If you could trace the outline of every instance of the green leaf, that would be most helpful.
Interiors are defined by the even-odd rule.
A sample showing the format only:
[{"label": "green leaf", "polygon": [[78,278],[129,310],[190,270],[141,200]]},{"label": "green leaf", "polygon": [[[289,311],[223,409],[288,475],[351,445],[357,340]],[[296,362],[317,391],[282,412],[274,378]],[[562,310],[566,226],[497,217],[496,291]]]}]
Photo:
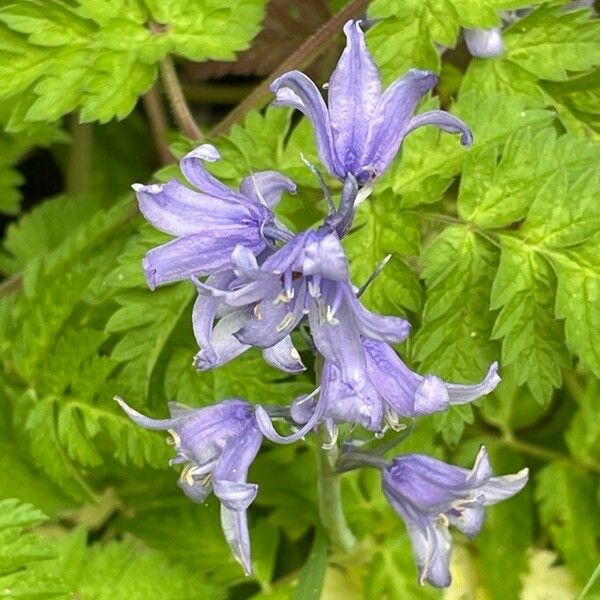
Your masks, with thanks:
[{"label": "green leaf", "polygon": [[[480,379],[492,362],[498,358],[498,351],[491,339],[493,318],[489,310],[489,299],[493,277],[498,259],[496,249],[487,241],[463,226],[451,226],[444,230],[422,254],[423,276],[427,286],[427,296],[421,326],[414,340],[413,355],[420,364],[420,371],[435,373],[451,381],[475,381]],[[436,427],[450,444],[455,444],[462,434],[464,423],[472,421],[472,409],[468,404],[435,416]]]},{"label": "green leaf", "polygon": [[194,349],[177,347],[173,351],[165,375],[164,383],[166,396],[185,404],[203,406],[219,401],[227,397],[241,397],[254,403],[289,403],[294,397],[312,391],[313,385],[307,375],[293,378],[267,365],[258,350],[250,350],[218,369],[199,373],[192,365]]},{"label": "green leaf", "polygon": [[208,0],[200,5],[191,5],[183,0],[161,3],[148,0],[144,6],[134,0],[114,1],[103,7],[89,0],[74,1],[58,0],[42,4],[36,0],[22,0],[0,7],[0,24],[3,41],[0,51],[0,75],[7,83],[0,93],[0,99],[20,96],[8,128],[15,130],[22,129],[27,121],[51,121],[80,108],[82,120],[105,122],[113,118],[123,118],[134,108],[138,97],[150,87],[156,77],[156,63],[169,52],[196,61],[211,59],[232,60],[235,52],[246,48],[258,31],[264,12],[265,0],[237,0],[233,3],[220,0]]},{"label": "green leaf", "polygon": [[477,378],[487,371],[490,363],[496,358],[496,346],[490,341],[493,318],[489,310],[489,295],[498,258],[495,248],[487,241],[465,227],[456,225],[446,228],[425,250],[422,257],[423,267],[422,275],[427,284],[427,298],[423,315],[423,325],[416,335],[413,351],[415,357],[425,370],[437,373],[445,377],[457,377],[468,380]]},{"label": "green leaf", "polygon": [[300,573],[293,597],[294,600],[319,600],[321,593],[323,587],[328,560],[327,555],[327,540],[323,533],[317,528],[314,538],[310,553]]},{"label": "green leaf", "polygon": [[354,220],[353,230],[344,242],[351,268],[353,281],[359,286],[364,284],[373,273],[382,260],[389,254],[392,258],[377,277],[369,286],[361,299],[367,306],[381,313],[391,314],[408,311],[419,312],[421,304],[421,290],[416,274],[405,261],[405,256],[418,256],[420,243],[420,216],[415,212],[403,211],[400,206],[400,199],[389,190],[372,197],[361,205]]},{"label": "green leaf", "polygon": [[554,80],[566,80],[568,71],[584,71],[600,64],[600,23],[595,19],[590,19],[591,11],[587,10],[566,11],[554,6],[545,4],[510,27],[505,36],[506,55],[508,59],[528,70],[541,79]]},{"label": "green leaf", "polygon": [[394,600],[398,598],[409,598],[416,600],[434,599],[441,598],[441,592],[431,586],[420,586],[408,535],[395,528],[389,534],[386,540],[376,551],[370,562],[364,582],[363,592],[365,600]]},{"label": "green leaf", "polygon": [[452,106],[451,112],[461,118],[473,129],[474,143],[470,150],[461,146],[457,137],[442,133],[432,127],[424,127],[409,135],[404,142],[401,159],[393,164],[385,181],[389,181],[395,192],[402,194],[403,206],[414,206],[438,201],[455,176],[459,174],[466,158],[470,153],[485,154],[500,144],[503,144],[512,133],[526,127],[538,128],[548,123],[552,116],[550,112],[534,109],[527,109],[522,99],[505,97],[499,94],[482,95],[475,92],[471,92],[461,95],[459,100]]},{"label": "green leaf", "polygon": [[[514,497],[499,504],[486,509],[486,520],[482,531],[476,540],[483,581],[490,593],[491,599],[498,600],[520,597],[522,585],[521,580],[523,573],[527,571],[527,552],[533,541],[533,506],[531,488],[528,486]],[[500,474],[515,473],[524,467],[523,459],[517,454],[508,451],[503,446],[489,446],[491,462],[494,466],[494,472]]]},{"label": "green leaf", "polygon": [[22,503],[15,499],[0,500],[0,587],[12,597],[21,598],[52,598],[66,595],[67,589],[56,575],[48,575],[37,569],[38,565],[46,563],[58,555],[53,545],[45,541],[36,534],[24,531],[47,520],[45,515],[31,505]]},{"label": "green leaf", "polygon": [[[594,167],[600,159],[600,146],[570,135],[557,137],[553,129],[547,128],[536,131],[526,128],[512,134],[503,148],[494,147],[470,153],[464,164],[458,199],[458,208],[461,218],[484,228],[497,228],[504,227],[523,218],[528,214],[528,219],[553,220],[562,212],[562,221],[577,217],[575,211],[585,214],[592,212],[593,203],[589,197],[596,182],[576,181],[588,169]],[[569,202],[570,198],[578,198],[581,193],[585,194],[580,202]],[[590,171],[588,178],[593,178]]]},{"label": "green leaf", "polygon": [[553,543],[582,585],[586,582],[594,570],[600,558],[597,541],[600,531],[600,524],[595,500],[597,484],[594,478],[570,467],[567,462],[554,462],[542,469],[536,476],[536,499],[538,503],[542,525],[548,529]]},{"label": "green leaf", "polygon": [[562,379],[560,368],[568,363],[564,347],[562,325],[554,318],[554,299],[556,280],[554,272],[546,260],[520,241],[508,236],[503,236],[501,260],[494,282],[491,299],[491,308],[501,309],[494,326],[493,339],[502,339],[502,363],[514,367],[518,386],[526,383],[537,401],[545,406],[550,400],[553,388],[560,386]]},{"label": "green leaf", "polygon": [[600,383],[595,379],[590,379],[582,394],[577,397],[579,408],[573,417],[565,434],[565,439],[572,455],[585,463],[590,459],[600,461],[600,428],[598,424],[600,420]]}]

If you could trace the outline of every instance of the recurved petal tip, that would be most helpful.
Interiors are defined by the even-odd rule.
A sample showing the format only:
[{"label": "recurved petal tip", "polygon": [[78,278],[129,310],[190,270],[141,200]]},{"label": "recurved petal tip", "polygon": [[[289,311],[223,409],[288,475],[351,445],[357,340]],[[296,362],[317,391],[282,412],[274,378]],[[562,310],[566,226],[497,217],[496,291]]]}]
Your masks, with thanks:
[{"label": "recurved petal tip", "polygon": [[204,161],[213,162],[220,160],[221,156],[217,148],[210,144],[203,144],[186,154],[182,159],[182,161],[196,158]]},{"label": "recurved petal tip", "polygon": [[114,399],[131,420],[142,427],[154,430],[163,430],[171,428],[173,424],[173,419],[168,419],[160,420],[149,418],[130,407],[123,399],[115,395]]}]

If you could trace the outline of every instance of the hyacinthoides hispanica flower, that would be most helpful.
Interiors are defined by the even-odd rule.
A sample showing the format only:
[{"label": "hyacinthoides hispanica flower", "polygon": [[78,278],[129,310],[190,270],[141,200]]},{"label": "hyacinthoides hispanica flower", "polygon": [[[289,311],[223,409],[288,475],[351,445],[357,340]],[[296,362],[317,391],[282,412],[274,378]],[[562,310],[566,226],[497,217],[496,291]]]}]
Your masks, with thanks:
[{"label": "hyacinthoides hispanica flower", "polygon": [[526,485],[528,478],[528,469],[524,469],[515,474],[493,477],[486,449],[481,447],[473,468],[469,470],[450,465],[425,455],[409,454],[397,457],[383,469],[383,491],[391,506],[405,522],[411,541],[422,584],[426,581],[437,587],[447,587],[451,581],[449,569],[451,550],[451,537],[448,529],[451,524],[469,537],[475,536],[482,528],[485,508],[515,495]]},{"label": "hyacinthoides hispanica flower", "polygon": [[143,261],[143,268],[150,288],[200,275],[204,276],[223,272],[229,266],[231,252],[239,243],[255,254],[260,254],[281,235],[285,235],[276,224],[272,209],[279,201],[284,191],[295,193],[296,187],[292,181],[275,171],[260,172],[247,177],[242,181],[239,191],[230,189],[211,175],[203,165],[203,161],[214,162],[221,157],[214,146],[205,144],[188,153],[180,162],[181,170],[189,182],[201,191],[194,191],[174,179],[164,184],[134,184],[140,210],[146,219],[158,229],[177,238],[149,251]]},{"label": "hyacinthoides hispanica flower", "polygon": [[[267,363],[291,374],[305,369],[291,336],[300,327],[315,356],[316,383],[314,393],[297,398],[287,407],[251,404],[240,399],[226,399],[212,406],[194,409],[170,402],[170,419],[149,419],[118,400],[128,417],[144,428],[170,431],[177,454],[171,464],[184,464],[178,484],[191,501],[202,502],[213,491],[221,503],[222,526],[233,553],[248,575],[251,571],[250,544],[246,512],[259,490],[247,481],[248,468],[257,455],[263,438],[282,444],[295,442],[312,432],[317,436],[320,517],[333,542],[345,550],[355,543],[342,511],[338,472],[362,466],[376,466],[383,470],[383,491],[408,528],[421,578],[437,586],[449,585],[450,524],[472,536],[481,528],[484,507],[511,496],[525,485],[528,473],[493,478],[484,449],[470,472],[419,454],[400,456],[390,461],[382,457],[382,449],[399,444],[410,429],[366,453],[369,444],[346,435],[343,448],[362,448],[338,454],[338,424],[361,426],[379,439],[386,428],[401,431],[401,421],[446,410],[453,405],[467,403],[492,391],[500,380],[495,362],[478,384],[446,383],[434,374],[419,375],[407,367],[391,345],[407,338],[411,325],[402,317],[378,315],[364,308],[359,297],[373,277],[359,290],[351,283],[348,259],[340,241],[350,231],[356,207],[367,197],[371,187],[364,184],[387,169],[410,130],[430,123],[460,135],[463,145],[472,143],[471,132],[461,120],[441,110],[412,116],[419,101],[438,81],[429,71],[412,70],[382,93],[379,73],[368,52],[359,23],[348,22],[344,29],[348,43],[330,80],[328,106],[313,83],[300,72],[285,73],[272,84],[277,104],[293,106],[306,114],[313,123],[322,163],[344,182],[337,207],[322,183],[331,210],[319,225],[295,234],[279,223],[273,211],[284,191],[295,192],[294,182],[272,170],[245,177],[237,191],[226,186],[208,172],[204,164],[220,158],[216,148],[204,144],[181,159],[181,170],[194,190],[174,180],[162,185],[134,185],[142,213],[152,225],[176,238],[148,252],[142,264],[150,287],[190,279],[199,292],[192,313],[193,332],[200,348],[193,363],[200,371],[219,367],[251,348],[260,348]],[[274,429],[273,418],[283,418],[295,431],[283,436]]]},{"label": "hyacinthoides hispanica flower", "polygon": [[347,45],[329,81],[327,105],[315,84],[300,71],[292,71],[281,76],[272,83],[271,89],[276,95],[274,106],[291,106],[307,116],[313,124],[318,151],[322,162],[331,174],[343,180],[350,173],[361,183],[384,172],[397,154],[404,138],[416,128],[431,124],[449,132],[461,134],[461,143],[469,146],[472,142],[472,135],[466,124],[456,117],[444,111],[434,110],[412,116],[418,103],[437,83],[438,77],[430,71],[412,69],[383,92],[379,71],[367,49],[360,22],[348,21],[344,28]]}]

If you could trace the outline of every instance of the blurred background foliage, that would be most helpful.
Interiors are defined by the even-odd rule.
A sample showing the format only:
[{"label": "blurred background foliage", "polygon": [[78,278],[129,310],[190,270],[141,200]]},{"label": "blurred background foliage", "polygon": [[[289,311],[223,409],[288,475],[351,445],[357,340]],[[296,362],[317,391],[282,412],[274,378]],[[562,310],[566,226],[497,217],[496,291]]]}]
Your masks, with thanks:
[{"label": "blurred background foliage", "polygon": [[[0,0],[0,208],[4,232],[0,255],[0,430],[0,595],[22,598],[272,599],[379,600],[442,598],[455,600],[572,599],[584,588],[599,562],[600,380],[600,23],[589,10],[566,9],[563,2],[510,0],[311,0]],[[165,239],[141,222],[130,184],[179,175],[175,160],[202,138],[216,144],[223,156],[213,171],[233,186],[252,170],[279,169],[299,183],[298,195],[284,200],[279,216],[296,229],[314,224],[327,209],[316,181],[299,156],[318,162],[309,124],[286,110],[267,108],[266,84],[283,68],[301,68],[323,84],[343,47],[341,25],[366,13],[375,23],[368,33],[368,43],[387,83],[412,67],[434,69],[442,78],[429,104],[451,109],[474,129],[475,145],[467,151],[453,137],[425,127],[408,137],[399,158],[361,208],[347,246],[356,283],[363,282],[387,253],[391,261],[364,296],[371,309],[410,317],[415,335],[399,351],[413,367],[459,381],[478,380],[492,360],[500,360],[503,381],[495,393],[477,403],[421,420],[400,450],[426,452],[467,466],[484,442],[498,474],[530,466],[531,484],[515,498],[490,510],[483,532],[474,542],[456,536],[452,586],[445,592],[419,586],[405,529],[384,500],[376,472],[344,475],[344,501],[350,525],[360,538],[359,552],[351,556],[330,552],[318,526],[314,456],[310,442],[289,447],[265,445],[249,476],[261,489],[250,514],[255,576],[246,580],[223,541],[215,501],[193,506],[175,486],[176,473],[168,467],[169,449],[160,435],[136,428],[111,400],[117,393],[141,410],[163,417],[168,399],[199,406],[236,394],[253,401],[286,402],[311,388],[311,373],[290,380],[267,366],[258,354],[247,353],[215,372],[195,373],[190,364],[196,348],[189,326],[194,290],[186,282],[150,292],[145,287],[139,261],[148,248]],[[498,26],[501,12],[534,5],[536,9],[505,30],[505,54],[493,59],[470,59],[461,38],[461,28]],[[585,597],[600,597],[600,588],[590,585]]]}]

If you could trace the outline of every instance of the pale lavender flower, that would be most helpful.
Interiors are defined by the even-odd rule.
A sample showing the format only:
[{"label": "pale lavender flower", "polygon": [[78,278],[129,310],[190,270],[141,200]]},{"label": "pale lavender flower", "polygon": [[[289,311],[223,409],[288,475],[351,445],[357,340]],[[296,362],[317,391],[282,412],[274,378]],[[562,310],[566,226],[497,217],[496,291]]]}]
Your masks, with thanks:
[{"label": "pale lavender flower", "polygon": [[277,232],[272,208],[280,199],[284,191],[295,192],[296,186],[291,180],[274,171],[259,172],[243,179],[239,191],[231,189],[220,182],[206,170],[201,161],[214,162],[221,157],[214,146],[205,144],[188,153],[180,162],[181,170],[189,182],[202,192],[196,192],[173,179],[166,183],[148,185],[134,184],[140,210],[146,219],[158,229],[177,238],[148,252],[143,262],[144,271],[150,288],[166,283],[186,279],[193,275],[206,276],[228,268],[230,255],[236,245],[241,244],[256,255],[268,248],[268,233]]},{"label": "pale lavender flower", "polygon": [[391,505],[405,523],[412,542],[413,550],[419,570],[421,585],[426,581],[437,587],[449,586],[451,580],[449,569],[451,550],[451,538],[448,528],[452,525],[470,537],[475,536],[483,526],[484,508],[516,495],[528,481],[528,469],[524,469],[515,474],[493,477],[486,449],[482,447],[471,470],[463,469],[424,455],[410,454],[395,458],[389,466],[383,470],[383,491]]},{"label": "pale lavender flower", "polygon": [[169,403],[170,418],[161,420],[151,419],[130,408],[121,398],[116,398],[121,407],[134,422],[147,429],[168,431],[177,454],[169,464],[185,464],[177,484],[193,502],[202,503],[210,493],[214,492],[221,504],[221,520],[223,531],[235,558],[239,561],[248,576],[252,573],[250,546],[246,510],[257,495],[258,485],[245,482],[248,470],[259,450],[263,438],[257,427],[252,405],[237,399],[229,399],[212,406],[194,409],[174,402]]},{"label": "pale lavender flower", "polygon": [[237,279],[220,285],[197,282],[203,305],[218,301],[230,308],[213,329],[211,339],[207,335],[207,320],[215,317],[197,311],[194,326],[202,349],[196,358],[196,366],[201,369],[210,368],[223,362],[213,358],[225,355],[219,348],[227,348],[227,359],[251,346],[262,348],[273,348],[288,336],[304,316],[308,315],[311,333],[317,349],[340,369],[343,379],[352,386],[359,388],[365,380],[365,355],[361,342],[361,335],[388,342],[402,341],[408,334],[410,327],[407,321],[398,317],[380,316],[366,310],[359,302],[349,280],[348,263],[338,236],[329,226],[325,225],[316,231],[308,230],[298,235],[269,257],[259,266],[253,254],[242,246],[235,248],[232,258]]},{"label": "pale lavender flower", "polygon": [[432,124],[452,133],[460,133],[463,146],[472,144],[472,135],[468,127],[460,120],[447,112],[435,110],[412,116],[418,103],[424,95],[436,85],[438,79],[431,71],[411,70],[403,77],[397,80],[383,93],[379,71],[368,51],[359,22],[349,21],[344,28],[347,40],[347,45],[329,82],[327,105],[315,84],[300,71],[291,71],[277,78],[270,86],[276,97],[274,105],[292,107],[304,113],[312,122],[321,160],[330,173],[343,180],[350,173],[361,183],[384,172],[396,155],[406,135],[420,126]]},{"label": "pale lavender flower", "polygon": [[[359,424],[369,431],[381,431],[385,423],[395,429],[401,417],[414,417],[444,411],[453,405],[467,403],[491,392],[500,381],[497,371],[497,362],[491,365],[487,374],[481,382],[471,385],[445,382],[435,375],[419,375],[408,368],[397,354],[387,343],[363,338],[362,343],[366,359],[365,384],[358,390],[344,383],[338,368],[330,361],[326,361],[322,372],[319,421],[324,422],[335,438],[335,424],[347,422]],[[292,405],[291,416],[298,423],[306,423],[317,409],[317,401],[313,398],[299,397]]]},{"label": "pale lavender flower", "polygon": [[504,44],[500,27],[491,29],[464,29],[464,36],[465,42],[469,51],[472,56],[483,58],[488,58],[502,55],[504,51]]}]

